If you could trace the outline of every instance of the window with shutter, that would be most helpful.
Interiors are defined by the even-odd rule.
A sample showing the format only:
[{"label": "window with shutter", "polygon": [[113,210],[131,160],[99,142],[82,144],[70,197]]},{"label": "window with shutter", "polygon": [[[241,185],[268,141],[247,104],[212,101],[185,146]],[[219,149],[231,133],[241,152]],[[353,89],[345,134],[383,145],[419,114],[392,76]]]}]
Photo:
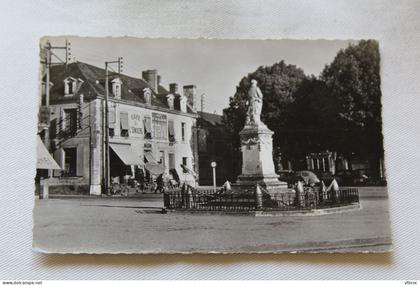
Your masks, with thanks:
[{"label": "window with shutter", "polygon": [[174,142],[175,141],[175,137],[174,122],[173,120],[169,120],[168,123],[168,137],[170,142]]},{"label": "window with shutter", "polygon": [[128,137],[129,135],[129,130],[128,117],[128,113],[124,112],[121,112],[120,114],[120,118],[121,136],[124,137]]},{"label": "window with shutter", "polygon": [[186,135],[186,131],[185,127],[186,129],[186,124],[187,123],[183,122],[181,124],[181,137],[183,142],[185,141]]},{"label": "window with shutter", "polygon": [[77,174],[77,148],[64,148],[64,163],[63,176],[72,177],[76,176]]},{"label": "window with shutter", "polygon": [[144,133],[145,139],[151,139],[152,137],[152,132],[151,121],[151,117],[149,116],[145,116],[144,119]]}]

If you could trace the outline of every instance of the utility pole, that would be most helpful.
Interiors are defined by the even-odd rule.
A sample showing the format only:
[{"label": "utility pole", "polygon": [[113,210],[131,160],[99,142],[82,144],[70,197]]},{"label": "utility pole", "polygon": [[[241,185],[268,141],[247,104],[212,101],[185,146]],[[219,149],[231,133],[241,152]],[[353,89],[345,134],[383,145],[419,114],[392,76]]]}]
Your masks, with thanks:
[{"label": "utility pole", "polygon": [[201,103],[201,113],[205,112],[204,111],[205,105],[205,93],[201,94],[201,101],[200,99]]},{"label": "utility pole", "polygon": [[109,148],[109,108],[108,104],[109,100],[109,65],[116,63],[118,64],[118,74],[122,73],[122,62],[123,58],[118,56],[118,60],[114,61],[106,61],[105,64],[105,118],[104,149],[105,154],[104,169],[104,190],[107,195],[111,195],[110,188],[110,169]]},{"label": "utility pole", "polygon": [[[43,50],[45,52],[44,56],[45,72],[45,99],[44,108],[41,107],[41,112],[46,121],[41,123],[45,124],[44,125],[44,143],[48,151],[51,149],[50,144],[50,117],[51,113],[50,108],[50,67],[54,64],[58,64],[52,62],[52,54],[62,63],[57,63],[59,64],[64,63],[58,56],[53,53],[53,49],[65,49],[66,53],[66,58],[65,63],[67,67],[68,58],[70,53],[70,44],[66,39],[66,45],[63,47],[52,46],[50,42],[47,41]],[[47,199],[49,195],[48,180],[45,180],[42,194],[39,198]],[[48,169],[47,179],[52,177],[52,170]]]},{"label": "utility pole", "polygon": [[71,44],[66,38],[65,42],[65,45],[63,46],[51,46],[50,44],[50,50],[64,50],[65,52],[65,59],[64,61],[58,56],[53,53],[52,53],[60,63],[57,64],[65,64],[66,69],[69,61],[70,61],[71,55]]},{"label": "utility pole", "polygon": [[[44,128],[45,132],[44,142],[47,149],[50,150],[49,128],[50,126],[50,117],[49,119],[50,113],[49,105],[50,97],[50,75],[51,53],[51,45],[49,41],[46,43],[45,52],[45,71],[46,75],[45,90],[45,106],[48,113],[48,117],[47,122],[45,129]],[[50,170],[48,170],[48,177],[50,177]]]},{"label": "utility pole", "polygon": [[109,79],[108,78],[108,62],[105,62],[105,139],[104,137],[105,143],[105,149],[104,147],[105,153],[105,170],[104,189],[107,195],[110,195],[110,176],[109,157],[109,122],[108,113],[109,115],[108,106],[109,92],[108,83]]},{"label": "utility pole", "polygon": [[118,64],[118,74],[120,75],[122,71],[123,67],[123,59],[122,57],[118,57],[118,60],[116,61]]},{"label": "utility pole", "polygon": [[[45,52],[45,56],[44,60],[46,77],[45,88],[45,105],[48,115],[47,125],[45,128],[45,135],[44,142],[48,150],[50,150],[50,135],[49,131],[50,123],[50,118],[49,120],[50,112],[50,68],[52,65],[63,64],[67,67],[68,62],[70,58],[71,53],[70,46],[70,42],[66,40],[65,42],[65,46],[52,46],[48,40],[44,48]],[[65,62],[52,52],[56,49],[60,50],[65,49]],[[52,54],[57,59],[61,62],[59,63],[55,62],[54,64],[52,61]]]},{"label": "utility pole", "polygon": [[[45,122],[41,122],[44,124],[44,143],[48,151],[50,150],[50,137],[49,133],[50,129],[50,109],[49,105],[50,89],[50,75],[51,53],[51,45],[48,41],[44,50],[45,52],[44,56],[45,72],[45,108],[41,108],[41,112],[44,112],[43,117],[45,117]],[[48,168],[47,173],[47,177],[43,180],[43,184],[41,187],[39,198],[42,199],[48,199],[49,195],[49,178],[52,177],[52,170]]]}]

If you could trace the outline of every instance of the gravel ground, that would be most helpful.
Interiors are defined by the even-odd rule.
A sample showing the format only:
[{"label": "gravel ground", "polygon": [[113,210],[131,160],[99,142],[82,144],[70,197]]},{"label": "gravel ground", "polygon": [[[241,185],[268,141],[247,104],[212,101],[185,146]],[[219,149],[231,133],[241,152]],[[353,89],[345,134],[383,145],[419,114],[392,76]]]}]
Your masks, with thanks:
[{"label": "gravel ground", "polygon": [[175,253],[198,252],[225,252],[234,253],[238,252],[331,251],[343,252],[350,251],[388,251],[391,242],[389,225],[388,204],[385,186],[360,188],[362,210],[318,216],[284,217],[264,217],[175,213],[161,214],[162,195],[146,194],[137,198],[57,198],[46,200],[36,199],[34,213],[34,248],[38,251],[60,253]]}]

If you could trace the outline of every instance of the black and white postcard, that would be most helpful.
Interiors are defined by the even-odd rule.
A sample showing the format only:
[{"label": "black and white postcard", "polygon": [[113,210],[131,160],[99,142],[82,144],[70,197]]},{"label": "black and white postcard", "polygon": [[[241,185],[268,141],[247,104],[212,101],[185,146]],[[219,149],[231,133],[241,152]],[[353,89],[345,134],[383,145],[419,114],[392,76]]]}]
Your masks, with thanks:
[{"label": "black and white postcard", "polygon": [[386,172],[382,131],[380,42],[370,39],[337,40],[256,40],[97,38],[61,37],[43,37],[40,42],[39,91],[39,117],[37,133],[37,152],[33,244],[34,250],[49,253],[270,253],[293,252],[387,252],[391,250]]}]

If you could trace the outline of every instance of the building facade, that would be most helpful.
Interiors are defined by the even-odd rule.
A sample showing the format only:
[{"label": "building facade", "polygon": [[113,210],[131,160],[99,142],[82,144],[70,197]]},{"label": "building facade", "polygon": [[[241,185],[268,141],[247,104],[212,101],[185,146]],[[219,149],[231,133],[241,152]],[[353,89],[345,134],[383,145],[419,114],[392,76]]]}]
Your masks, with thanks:
[{"label": "building facade", "polygon": [[108,115],[105,106],[105,70],[85,63],[77,62],[66,65],[55,66],[51,68],[50,115],[49,141],[50,151],[63,170],[55,170],[49,185],[67,185],[80,188],[94,196],[104,193],[103,187],[106,176],[105,160],[106,116],[108,116],[109,150],[109,173],[112,182],[121,183],[128,177],[134,178],[138,170],[151,175],[158,175],[162,172],[169,173],[175,171],[182,182],[195,183],[195,176],[184,174],[182,165],[198,173],[198,160],[196,122],[198,116],[192,103],[196,102],[196,87],[192,85],[184,86],[183,94],[178,93],[177,83],[171,84],[169,91],[162,87],[160,77],[155,69],[144,71],[141,78],[130,77],[122,74],[111,74],[108,83]]}]

